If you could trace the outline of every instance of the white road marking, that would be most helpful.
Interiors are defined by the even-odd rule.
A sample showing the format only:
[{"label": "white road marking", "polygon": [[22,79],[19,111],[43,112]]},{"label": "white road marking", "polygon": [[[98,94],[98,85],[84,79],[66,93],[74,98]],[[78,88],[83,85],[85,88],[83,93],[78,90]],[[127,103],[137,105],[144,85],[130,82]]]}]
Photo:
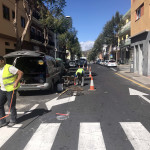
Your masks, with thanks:
[{"label": "white road marking", "polygon": [[27,113],[24,114],[29,114],[30,113],[39,106],[39,104],[35,104]]},{"label": "white road marking", "polygon": [[50,150],[52,146],[54,141],[60,125],[60,123],[44,123],[42,124],[41,124],[35,133],[32,137],[30,141],[28,143],[24,149],[25,150]]},{"label": "white road marking", "polygon": [[8,138],[12,138],[10,137],[23,125],[21,124],[16,124],[16,125],[11,128],[12,127],[7,127],[7,126],[0,128],[0,149],[3,145],[3,143],[4,145],[6,141],[10,139]]},{"label": "white road marking", "polygon": [[47,107],[48,110],[51,110],[52,107],[55,106],[67,103],[75,101],[76,96],[72,96],[70,97],[69,97],[57,100],[57,98],[52,99],[54,100],[50,100],[50,101],[45,103]]},{"label": "white road marking", "polygon": [[150,134],[144,126],[139,122],[122,122],[120,123],[122,127],[128,138],[135,150],[150,150]]},{"label": "white road marking", "polygon": [[149,103],[150,103],[150,100],[144,96],[142,95],[148,95],[148,94],[141,92],[131,88],[129,88],[129,91],[130,95],[136,95],[142,98]]},{"label": "white road marking", "polygon": [[100,123],[80,123],[80,130],[79,137],[78,150],[106,150],[106,149],[102,133],[100,125]]},{"label": "white road marking", "polygon": [[[21,115],[25,114],[29,114],[30,113],[39,106],[39,104],[35,104],[29,111],[21,112],[17,112],[17,114],[23,114]],[[8,114],[8,112],[5,113]]]},{"label": "white road marking", "polygon": [[117,70],[113,68],[109,68],[112,70],[116,72]]}]

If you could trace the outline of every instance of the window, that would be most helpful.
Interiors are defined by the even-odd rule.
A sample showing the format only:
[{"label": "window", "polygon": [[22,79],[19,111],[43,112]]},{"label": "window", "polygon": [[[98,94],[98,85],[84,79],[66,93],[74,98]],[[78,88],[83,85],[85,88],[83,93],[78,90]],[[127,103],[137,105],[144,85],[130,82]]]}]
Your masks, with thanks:
[{"label": "window", "polygon": [[12,19],[16,18],[15,17],[15,13],[16,12],[12,11]]},{"label": "window", "polygon": [[9,42],[5,42],[6,47],[7,46],[10,46],[10,43]]},{"label": "window", "polygon": [[41,31],[37,30],[37,36],[41,37],[39,36],[41,36]]},{"label": "window", "polygon": [[9,12],[9,8],[3,5],[3,16],[5,19],[10,20]]},{"label": "window", "polygon": [[140,19],[142,15],[143,17],[144,14],[144,4],[142,4],[136,11],[136,20]]},{"label": "window", "polygon": [[21,17],[21,27],[25,28],[25,18],[23,17]]},{"label": "window", "polygon": [[31,27],[31,33],[35,34],[36,33],[36,29],[32,26]]}]

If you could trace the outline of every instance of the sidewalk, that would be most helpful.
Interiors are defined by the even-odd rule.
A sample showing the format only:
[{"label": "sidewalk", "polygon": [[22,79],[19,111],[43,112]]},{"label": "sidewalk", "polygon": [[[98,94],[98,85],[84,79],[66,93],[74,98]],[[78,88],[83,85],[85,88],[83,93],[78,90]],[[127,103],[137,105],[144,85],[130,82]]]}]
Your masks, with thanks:
[{"label": "sidewalk", "polygon": [[143,76],[136,73],[131,73],[130,70],[130,65],[118,65],[118,73],[119,73],[124,76],[131,79],[136,81],[136,82],[140,83],[149,88],[150,88],[150,75],[149,77],[147,76]]}]

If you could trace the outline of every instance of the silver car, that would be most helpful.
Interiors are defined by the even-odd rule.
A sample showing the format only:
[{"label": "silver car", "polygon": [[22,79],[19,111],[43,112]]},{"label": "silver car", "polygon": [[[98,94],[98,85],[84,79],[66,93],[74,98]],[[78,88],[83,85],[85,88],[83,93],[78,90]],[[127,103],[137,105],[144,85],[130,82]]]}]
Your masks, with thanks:
[{"label": "silver car", "polygon": [[21,85],[18,91],[23,91],[42,90],[51,90],[53,91],[55,83],[59,81],[60,79],[60,70],[58,69],[54,58],[44,54],[44,53],[32,51],[23,50],[25,51],[18,51],[10,53],[4,56],[6,58],[6,62],[7,64],[11,64],[18,68],[19,69],[24,72],[24,74],[21,80]]}]

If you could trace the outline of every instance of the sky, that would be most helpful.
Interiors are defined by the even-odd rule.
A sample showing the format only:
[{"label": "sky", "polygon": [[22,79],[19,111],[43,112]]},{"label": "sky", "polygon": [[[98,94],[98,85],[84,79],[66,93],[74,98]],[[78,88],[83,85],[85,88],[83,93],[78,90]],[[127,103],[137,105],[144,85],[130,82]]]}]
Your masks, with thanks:
[{"label": "sky", "polygon": [[65,16],[69,16],[72,18],[73,22],[73,28],[74,26],[77,31],[77,36],[79,40],[82,50],[82,51],[87,50],[88,50],[93,47],[94,42],[97,38],[100,33],[102,33],[104,27],[107,21],[110,21],[113,15],[114,16],[117,10],[119,13],[123,15],[130,9],[131,5],[131,0],[66,0],[66,6],[64,9]]}]

